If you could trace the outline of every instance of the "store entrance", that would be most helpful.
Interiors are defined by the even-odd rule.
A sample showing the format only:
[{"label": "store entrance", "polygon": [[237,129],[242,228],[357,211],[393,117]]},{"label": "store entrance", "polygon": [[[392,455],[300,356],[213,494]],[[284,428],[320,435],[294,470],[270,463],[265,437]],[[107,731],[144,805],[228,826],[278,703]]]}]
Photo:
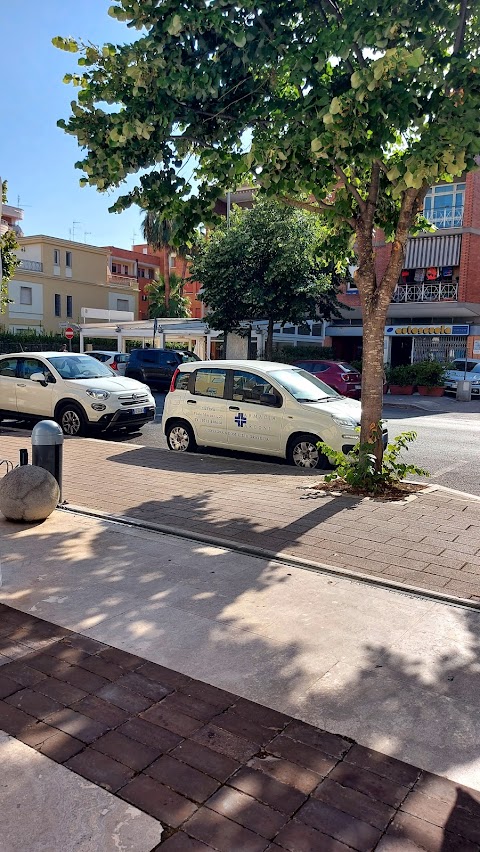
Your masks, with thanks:
[{"label": "store entrance", "polygon": [[411,363],[412,347],[412,337],[394,336],[396,337],[392,337],[391,346],[391,366],[394,367],[406,365]]}]

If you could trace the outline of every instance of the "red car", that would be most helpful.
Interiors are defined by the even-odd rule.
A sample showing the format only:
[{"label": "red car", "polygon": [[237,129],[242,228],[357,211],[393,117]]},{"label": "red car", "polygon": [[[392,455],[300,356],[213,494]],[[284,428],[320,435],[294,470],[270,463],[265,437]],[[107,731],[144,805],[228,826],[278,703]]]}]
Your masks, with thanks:
[{"label": "red car", "polygon": [[295,365],[314,375],[331,387],[344,396],[356,399],[360,399],[361,393],[361,374],[347,363],[323,360],[298,360]]}]

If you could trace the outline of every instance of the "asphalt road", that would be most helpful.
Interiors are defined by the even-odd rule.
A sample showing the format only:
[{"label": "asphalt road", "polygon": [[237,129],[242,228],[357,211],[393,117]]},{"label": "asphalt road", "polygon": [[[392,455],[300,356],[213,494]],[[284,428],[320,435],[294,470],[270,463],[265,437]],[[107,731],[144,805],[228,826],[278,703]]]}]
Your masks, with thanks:
[{"label": "asphalt road", "polygon": [[[386,405],[384,415],[388,422],[390,439],[405,431],[416,431],[417,439],[404,457],[430,472],[429,481],[480,496],[480,416],[478,402],[455,407],[448,401],[449,412],[428,412],[416,409],[404,409]],[[166,441],[161,428],[161,416],[164,400],[164,394],[155,394],[157,405],[156,421],[145,426],[141,432],[129,436],[119,433],[108,436],[106,440],[127,442],[167,450]],[[211,454],[244,459],[246,465],[253,460],[268,461],[273,464],[283,463],[277,459],[227,451],[208,449]],[[25,428],[19,423],[19,428]]]}]

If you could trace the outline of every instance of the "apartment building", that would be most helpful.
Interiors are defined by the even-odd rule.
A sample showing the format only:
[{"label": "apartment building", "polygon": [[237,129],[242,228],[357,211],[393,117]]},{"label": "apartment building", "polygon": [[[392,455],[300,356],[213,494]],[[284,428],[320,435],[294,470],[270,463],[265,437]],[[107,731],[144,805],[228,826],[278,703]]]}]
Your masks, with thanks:
[{"label": "apartment building", "polygon": [[0,315],[0,329],[15,331],[33,330],[37,332],[58,332],[66,323],[81,323],[81,309],[85,308],[115,311],[129,311],[138,317],[138,287],[136,278],[111,272],[110,254],[108,249],[42,235],[18,237],[20,247],[17,253],[21,263],[9,284],[9,296],[11,303],[7,305],[6,312]]}]

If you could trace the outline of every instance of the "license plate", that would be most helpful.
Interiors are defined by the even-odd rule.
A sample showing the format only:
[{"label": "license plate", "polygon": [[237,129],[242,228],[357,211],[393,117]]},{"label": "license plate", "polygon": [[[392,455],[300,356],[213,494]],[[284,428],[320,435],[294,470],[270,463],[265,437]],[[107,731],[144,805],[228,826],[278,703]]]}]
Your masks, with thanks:
[{"label": "license plate", "polygon": [[143,407],[137,407],[133,409],[133,414],[136,415],[144,414],[145,412],[145,408]]}]

